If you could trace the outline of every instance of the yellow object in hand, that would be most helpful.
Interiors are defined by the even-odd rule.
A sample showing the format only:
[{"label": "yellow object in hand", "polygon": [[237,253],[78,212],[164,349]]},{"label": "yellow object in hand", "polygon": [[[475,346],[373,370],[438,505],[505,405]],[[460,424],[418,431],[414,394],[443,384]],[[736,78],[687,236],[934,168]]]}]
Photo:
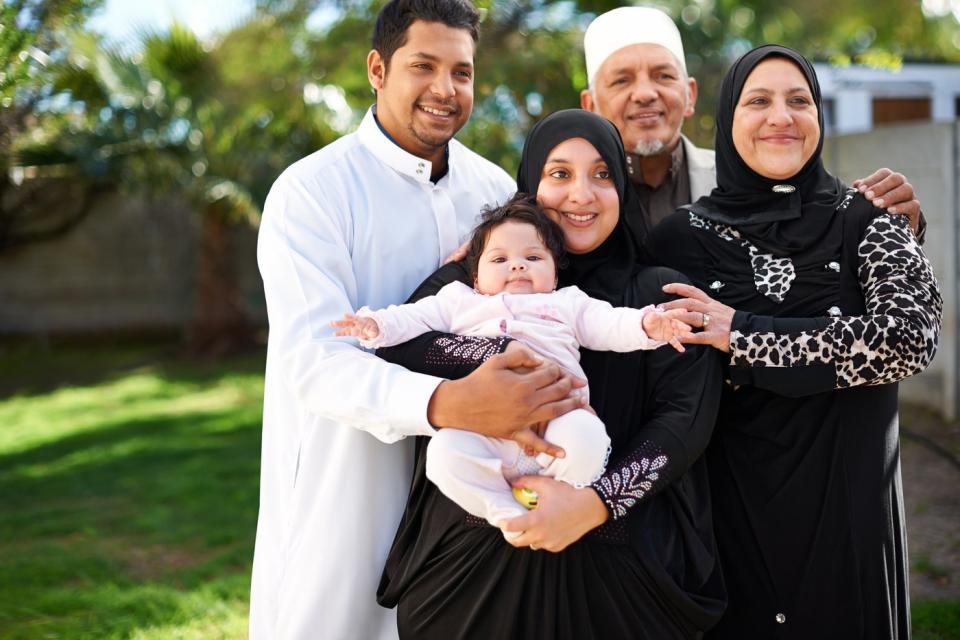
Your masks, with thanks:
[{"label": "yellow object in hand", "polygon": [[518,487],[513,487],[512,490],[513,495],[516,501],[529,510],[535,509],[538,504],[538,494],[534,491],[526,488]]}]

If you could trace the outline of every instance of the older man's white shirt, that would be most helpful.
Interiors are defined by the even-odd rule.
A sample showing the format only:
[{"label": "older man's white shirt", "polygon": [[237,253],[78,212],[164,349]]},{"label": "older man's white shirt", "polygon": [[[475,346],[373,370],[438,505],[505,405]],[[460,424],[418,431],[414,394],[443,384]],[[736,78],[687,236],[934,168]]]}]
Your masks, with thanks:
[{"label": "older man's white shirt", "polygon": [[250,635],[255,640],[279,638],[396,638],[395,612],[376,605],[375,594],[382,567],[403,509],[412,473],[412,448],[405,436],[433,433],[426,419],[426,405],[440,380],[389,364],[358,348],[354,339],[333,338],[329,322],[363,306],[378,308],[403,301],[469,233],[483,205],[504,201],[516,187],[507,174],[454,140],[449,145],[449,173],[435,185],[430,182],[431,164],[402,150],[385,136],[369,111],[357,131],[294,164],[275,183],[266,202],[259,238],[258,260],[265,287],[270,330],[265,387],[260,506],[251,594]]}]

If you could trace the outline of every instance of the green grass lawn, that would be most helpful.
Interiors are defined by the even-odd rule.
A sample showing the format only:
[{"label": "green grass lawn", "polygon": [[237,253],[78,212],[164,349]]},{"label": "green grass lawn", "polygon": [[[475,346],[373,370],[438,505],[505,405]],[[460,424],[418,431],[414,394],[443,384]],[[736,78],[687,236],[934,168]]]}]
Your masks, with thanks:
[{"label": "green grass lawn", "polygon": [[[17,352],[0,355],[4,377],[0,387],[22,389],[0,402],[0,637],[5,639],[66,638],[208,639],[246,637],[247,598],[257,511],[263,356],[248,357],[206,366],[184,364],[148,348],[126,348],[107,352],[76,349],[47,354]],[[84,380],[68,386],[56,386],[56,379]]]},{"label": "green grass lawn", "polygon": [[[160,347],[135,346],[110,349],[72,348],[46,352],[25,348],[0,352],[0,639],[102,639],[172,640],[245,638],[249,579],[257,512],[263,355],[232,359],[215,365],[187,364]],[[916,640],[960,640],[960,605],[955,601],[925,601],[912,605]]]}]

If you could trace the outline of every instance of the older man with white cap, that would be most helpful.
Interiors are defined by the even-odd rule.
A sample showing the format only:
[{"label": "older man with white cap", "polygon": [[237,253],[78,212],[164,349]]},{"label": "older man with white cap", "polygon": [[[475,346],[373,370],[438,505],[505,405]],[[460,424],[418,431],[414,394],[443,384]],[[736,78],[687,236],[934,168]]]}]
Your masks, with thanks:
[{"label": "older man with white cap", "polygon": [[[682,122],[694,114],[697,91],[697,80],[688,76],[681,36],[672,19],[659,9],[648,7],[621,7],[599,15],[589,26],[583,39],[589,88],[581,92],[581,107],[605,117],[615,124],[623,137],[631,180],[639,197],[643,218],[631,225],[639,237],[678,208],[708,194],[716,185],[714,151],[697,147],[681,133]],[[889,212],[907,214],[914,229],[921,237],[925,227],[913,189],[902,174],[881,169],[868,177],[853,183],[880,207],[887,207]]]}]

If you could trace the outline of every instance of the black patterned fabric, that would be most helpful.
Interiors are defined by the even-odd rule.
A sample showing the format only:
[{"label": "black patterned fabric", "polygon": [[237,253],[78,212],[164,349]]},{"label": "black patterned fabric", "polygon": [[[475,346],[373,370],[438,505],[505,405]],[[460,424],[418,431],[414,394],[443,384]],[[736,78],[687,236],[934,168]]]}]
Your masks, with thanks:
[{"label": "black patterned fabric", "polygon": [[902,216],[890,216],[857,195],[845,197],[827,218],[820,242],[778,257],[788,259],[794,270],[769,270],[760,277],[756,256],[763,252],[735,227],[679,211],[650,232],[646,249],[653,259],[683,271],[712,297],[737,309],[732,325],[728,374],[715,433],[707,454],[716,530],[729,598],[726,614],[706,638],[862,639],[910,638],[907,548],[901,488],[896,382],[924,369],[935,353],[943,304],[930,265]]},{"label": "black patterned fabric", "polygon": [[592,485],[607,507],[612,519],[616,520],[627,516],[631,509],[667,477],[669,457],[653,443],[647,442],[625,456],[615,465],[610,466],[605,474]]},{"label": "black patterned fabric", "polygon": [[[908,570],[900,477],[896,382],[925,368],[935,354],[943,304],[930,265],[902,216],[890,216],[858,195],[799,190],[799,216],[772,221],[762,242],[757,241],[759,226],[738,224],[735,216],[706,218],[697,210],[677,212],[652,231],[645,247],[653,259],[682,271],[712,297],[736,309],[731,328],[728,380],[708,458],[715,525],[729,598],[726,614],[706,638],[861,639],[905,639],[910,637]],[[756,260],[763,253],[789,261],[793,270]],[[749,202],[753,184],[747,179],[735,195],[737,202]],[[789,231],[794,238],[775,248],[777,233]],[[771,50],[762,47],[759,54],[746,54],[754,64]],[[738,74],[745,78],[751,68],[737,64]],[[765,191],[760,202],[772,200]]]},{"label": "black patterned fabric", "polygon": [[[837,388],[893,383],[922,371],[931,361],[935,352],[942,311],[942,303],[932,270],[903,217],[879,216],[870,223],[857,251],[859,257],[858,276],[864,295],[867,313],[862,316],[838,315],[822,328],[789,334],[770,332],[745,332],[742,328],[731,332],[731,367],[800,367],[822,365],[834,368]],[[824,313],[833,317],[828,308]]]},{"label": "black patterned fabric", "polygon": [[[659,257],[689,274],[697,286],[737,309],[732,326],[730,364],[717,427],[708,454],[715,523],[730,601],[727,612],[708,638],[760,637],[862,639],[909,638],[906,541],[899,470],[896,382],[927,367],[935,352],[943,304],[930,265],[902,217],[887,215],[858,196],[854,206],[836,215],[830,235],[836,248],[831,255],[801,253],[790,256],[798,274],[780,303],[756,288],[750,250],[738,243],[739,260],[729,261],[731,242],[719,228],[692,224],[689,212],[677,213],[652,231],[649,244],[673,249]],[[816,285],[805,276],[816,273]]]},{"label": "black patterned fabric", "polygon": [[427,364],[433,366],[476,364],[484,362],[493,355],[501,353],[509,342],[508,338],[498,337],[468,336],[442,334],[435,338],[425,354]]}]

